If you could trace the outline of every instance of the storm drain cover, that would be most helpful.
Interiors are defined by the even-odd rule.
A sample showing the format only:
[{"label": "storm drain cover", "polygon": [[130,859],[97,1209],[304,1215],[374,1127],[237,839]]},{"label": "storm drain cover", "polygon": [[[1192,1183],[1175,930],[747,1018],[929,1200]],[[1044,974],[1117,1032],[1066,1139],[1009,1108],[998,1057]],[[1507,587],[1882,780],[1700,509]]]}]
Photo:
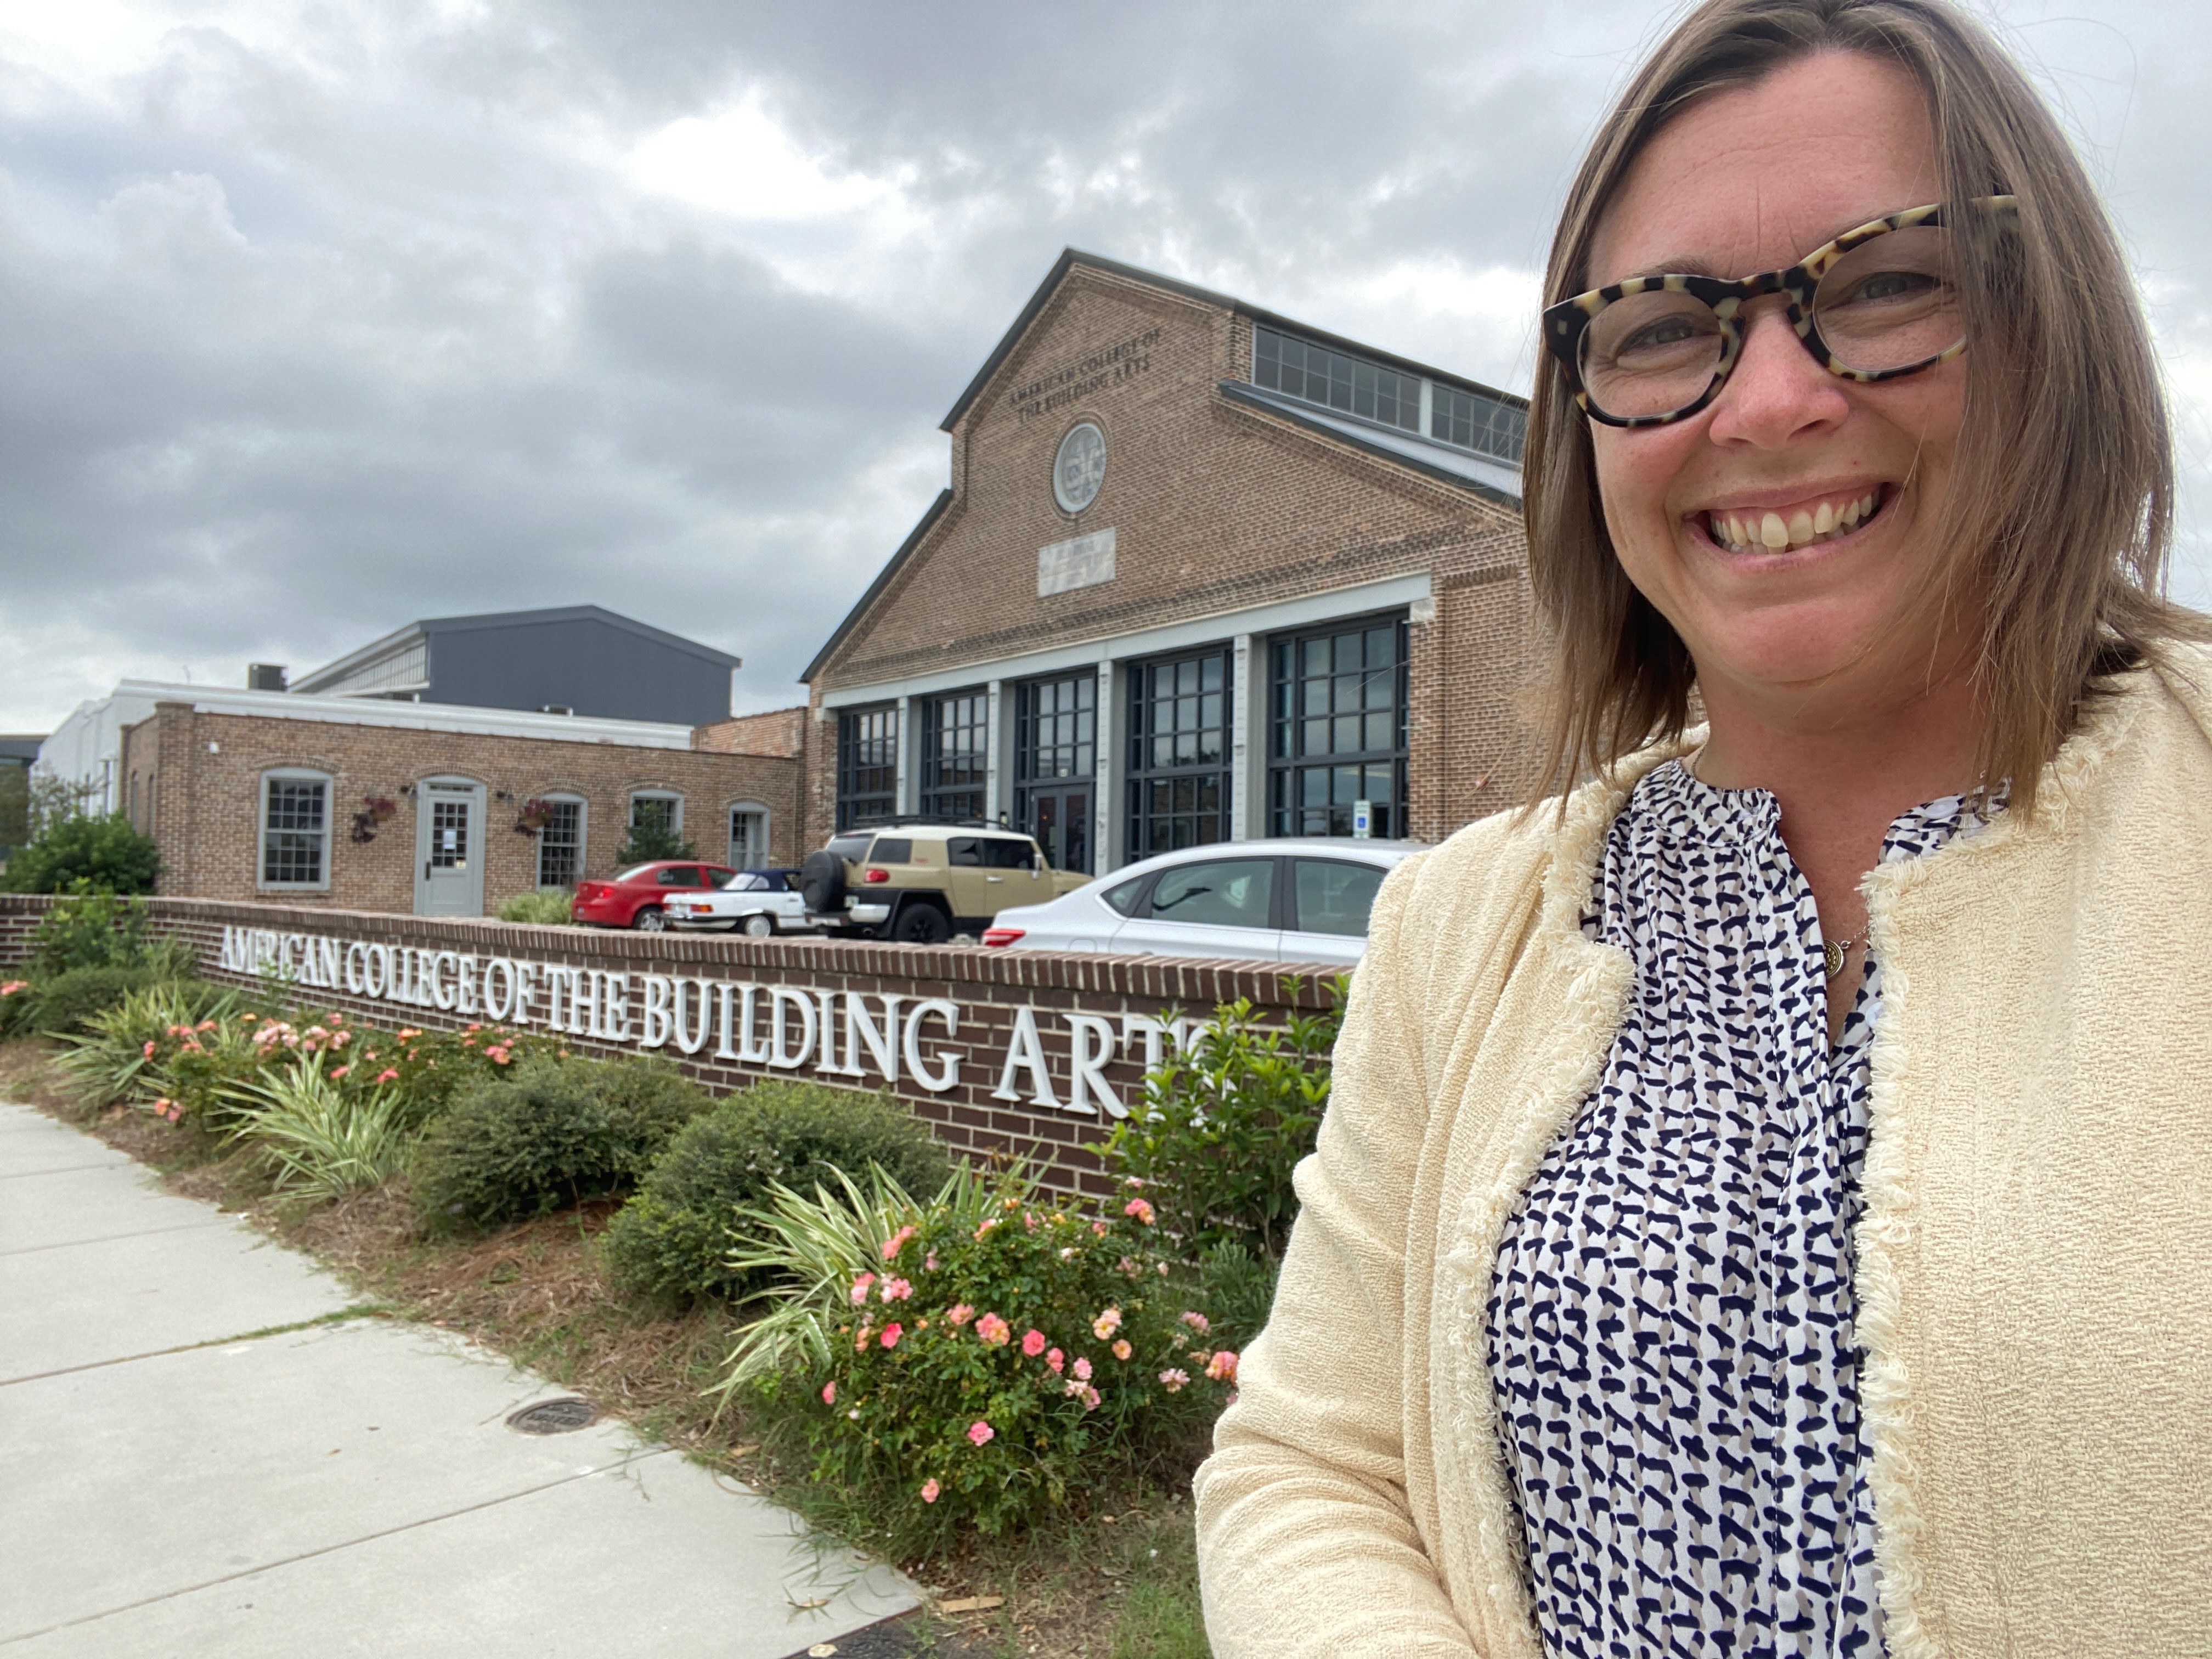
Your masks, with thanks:
[{"label": "storm drain cover", "polygon": [[519,1432],[538,1435],[560,1434],[583,1429],[597,1421],[600,1413],[592,1402],[580,1397],[565,1397],[542,1401],[522,1408],[507,1418],[507,1425]]}]

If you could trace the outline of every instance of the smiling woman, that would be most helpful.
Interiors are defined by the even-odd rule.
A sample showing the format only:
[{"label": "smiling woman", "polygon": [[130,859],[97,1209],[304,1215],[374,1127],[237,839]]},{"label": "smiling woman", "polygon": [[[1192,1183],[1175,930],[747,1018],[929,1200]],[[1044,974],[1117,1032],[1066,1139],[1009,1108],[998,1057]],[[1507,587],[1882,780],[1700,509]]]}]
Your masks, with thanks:
[{"label": "smiling woman", "polygon": [[1401,864],[1378,898],[1275,1308],[1198,1482],[1202,1571],[1216,1654],[1998,1656],[2212,1652],[2212,975],[2200,943],[2212,927],[2212,660],[2206,621],[2160,599],[2173,474],[2157,376],[2124,259],[2081,168],[2023,78],[1978,27],[1942,0],[1708,0],[1657,50],[1603,125],[1571,188],[1547,275],[1546,344],[1526,453],[1531,563],[1557,645],[1548,773],[1534,801]]}]

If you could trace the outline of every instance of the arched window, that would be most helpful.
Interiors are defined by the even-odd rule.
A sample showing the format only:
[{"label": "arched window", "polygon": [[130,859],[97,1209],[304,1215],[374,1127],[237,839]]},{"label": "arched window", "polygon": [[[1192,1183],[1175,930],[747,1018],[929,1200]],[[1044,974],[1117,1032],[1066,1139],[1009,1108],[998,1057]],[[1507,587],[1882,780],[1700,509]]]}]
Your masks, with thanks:
[{"label": "arched window", "polygon": [[734,803],[729,807],[727,860],[731,866],[741,870],[767,866],[770,861],[770,817],[768,807],[750,799]]},{"label": "arched window", "polygon": [[261,776],[258,882],[262,888],[324,889],[329,886],[329,854],[332,781],[329,774],[305,769],[274,769]]}]

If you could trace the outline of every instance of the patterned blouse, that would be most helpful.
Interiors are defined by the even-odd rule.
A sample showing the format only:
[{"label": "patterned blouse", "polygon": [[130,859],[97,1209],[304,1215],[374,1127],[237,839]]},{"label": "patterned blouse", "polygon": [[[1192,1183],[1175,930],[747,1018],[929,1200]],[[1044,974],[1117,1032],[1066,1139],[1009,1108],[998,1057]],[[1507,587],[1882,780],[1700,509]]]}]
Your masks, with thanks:
[{"label": "patterned blouse", "polygon": [[[1634,992],[1596,1089],[1541,1164],[1503,1235],[1489,1310],[1490,1352],[1506,1455],[1523,1521],[1531,1589],[1547,1654],[1599,1659],[1650,1655],[1874,1656],[1881,1651],[1871,1516],[1857,1413],[1851,1241],[1868,1122],[1869,1038],[1881,988],[1872,957],[1838,1045],[1829,1046],[1820,931],[1814,896],[1780,838],[1778,804],[1764,790],[1717,791],[1672,762],[1645,775],[1612,828],[1584,932],[1632,953]],[[1884,861],[1921,856],[1972,823],[1960,796],[1907,811],[1888,830]]]}]

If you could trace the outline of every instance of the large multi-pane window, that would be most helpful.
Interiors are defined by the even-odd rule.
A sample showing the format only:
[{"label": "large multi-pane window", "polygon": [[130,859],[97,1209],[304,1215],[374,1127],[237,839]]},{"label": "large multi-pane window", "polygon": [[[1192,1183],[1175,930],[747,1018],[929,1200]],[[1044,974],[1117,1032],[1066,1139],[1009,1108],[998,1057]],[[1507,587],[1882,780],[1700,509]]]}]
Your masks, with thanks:
[{"label": "large multi-pane window", "polygon": [[979,689],[925,700],[920,705],[922,740],[921,811],[926,814],[955,819],[981,819],[985,810],[985,775],[988,735],[988,696]]},{"label": "large multi-pane window", "polygon": [[1231,659],[1225,648],[1134,665],[1130,672],[1130,726],[1127,784],[1129,836],[1126,855],[1133,860],[1180,848],[1216,842],[1227,837],[1231,793],[1229,769],[1231,749]]},{"label": "large multi-pane window", "polygon": [[1074,674],[1024,683],[1015,688],[1015,811],[1019,825],[1036,836],[1055,869],[1088,872],[1092,867],[1091,811],[1097,768],[1097,673],[1087,670]]},{"label": "large multi-pane window", "polygon": [[1407,640],[1405,619],[1382,617],[1272,641],[1270,775],[1270,833],[1279,836],[1350,836],[1358,802],[1369,802],[1370,834],[1377,837],[1401,838],[1407,835]]},{"label": "large multi-pane window", "polygon": [[261,825],[260,884],[265,887],[319,887],[327,886],[331,783],[328,775],[303,772],[271,772],[263,778]]},{"label": "large multi-pane window", "polygon": [[554,797],[544,799],[545,820],[538,831],[537,884],[540,887],[574,888],[583,867],[584,845],[584,802],[574,798]]},{"label": "large multi-pane window", "polygon": [[1440,441],[1486,454],[1518,466],[1525,445],[1528,418],[1525,410],[1501,400],[1437,384],[1433,386],[1430,435]]},{"label": "large multi-pane window", "polygon": [[1421,377],[1393,370],[1269,328],[1255,328],[1254,380],[1258,386],[1411,432],[1419,431]]},{"label": "large multi-pane window", "polygon": [[887,706],[840,712],[838,726],[836,829],[841,831],[896,814],[897,717],[896,707]]}]

